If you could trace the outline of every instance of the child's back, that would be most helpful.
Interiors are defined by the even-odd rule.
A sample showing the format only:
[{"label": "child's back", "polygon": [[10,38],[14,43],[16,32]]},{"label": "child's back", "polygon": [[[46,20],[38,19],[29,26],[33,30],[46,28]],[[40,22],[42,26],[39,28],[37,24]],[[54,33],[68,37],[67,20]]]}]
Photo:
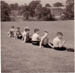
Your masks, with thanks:
[{"label": "child's back", "polygon": [[16,32],[16,36],[18,39],[22,39],[22,35],[20,29],[20,27],[17,27]]},{"label": "child's back", "polygon": [[48,43],[49,41],[48,36],[48,32],[46,31],[44,31],[44,35],[41,37],[40,46],[40,47],[45,46],[43,47],[48,47]]},{"label": "child's back", "polygon": [[35,33],[34,33],[32,37],[32,41],[39,41],[40,39],[39,38],[39,34]]},{"label": "child's back", "polygon": [[31,38],[29,33],[27,33],[26,36],[26,42],[31,42]]},{"label": "child's back", "polygon": [[56,36],[53,40],[53,43],[54,47],[59,47],[59,44],[61,44],[61,40],[57,37]]},{"label": "child's back", "polygon": [[12,26],[9,31],[8,33],[9,37],[15,37],[15,31],[14,26]]},{"label": "child's back", "polygon": [[17,36],[22,35],[20,31],[16,31],[16,34]]},{"label": "child's back", "polygon": [[39,45],[40,41],[39,31],[40,30],[36,28],[35,30],[34,28],[34,34],[32,36],[32,44],[35,45]]},{"label": "child's back", "polygon": [[50,40],[46,37],[42,42],[43,45],[47,45],[49,41]]},{"label": "child's back", "polygon": [[24,42],[28,43],[31,42],[30,31],[30,30],[27,26],[22,34]]},{"label": "child's back", "polygon": [[40,30],[36,28],[35,30],[34,28],[34,34],[32,36],[32,41],[35,42],[39,42],[40,40],[39,31]]}]

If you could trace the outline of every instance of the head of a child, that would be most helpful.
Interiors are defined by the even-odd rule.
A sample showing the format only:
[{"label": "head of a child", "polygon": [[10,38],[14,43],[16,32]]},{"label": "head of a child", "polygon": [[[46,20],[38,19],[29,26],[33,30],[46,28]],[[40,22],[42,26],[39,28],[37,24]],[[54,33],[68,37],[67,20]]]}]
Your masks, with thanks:
[{"label": "head of a child", "polygon": [[63,33],[61,32],[57,32],[57,37],[60,39],[64,38],[63,37]]},{"label": "head of a child", "polygon": [[29,27],[26,27],[25,30],[25,32],[29,32],[30,31]]},{"label": "head of a child", "polygon": [[35,28],[37,29],[34,29],[34,33],[38,33],[37,34],[39,33],[39,29]]},{"label": "head of a child", "polygon": [[18,30],[16,31],[20,31],[20,27],[15,28]]},{"label": "head of a child", "polygon": [[12,26],[10,27],[13,29],[16,27]]},{"label": "head of a child", "polygon": [[48,36],[48,31],[44,31],[44,35],[47,36]]}]

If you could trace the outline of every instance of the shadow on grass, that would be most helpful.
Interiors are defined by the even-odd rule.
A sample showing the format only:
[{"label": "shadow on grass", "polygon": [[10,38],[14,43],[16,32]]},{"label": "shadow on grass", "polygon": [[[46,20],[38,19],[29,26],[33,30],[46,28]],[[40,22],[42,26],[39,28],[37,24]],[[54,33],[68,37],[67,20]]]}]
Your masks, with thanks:
[{"label": "shadow on grass", "polygon": [[73,52],[74,52],[74,49],[73,48],[69,48],[63,47],[65,48],[55,48],[55,50],[62,51]]},{"label": "shadow on grass", "polygon": [[[71,52],[75,52],[74,48],[68,48],[64,47],[60,48],[59,47],[55,48],[50,47],[48,44],[47,45],[43,45],[43,47],[50,49],[52,48],[53,49],[59,51],[64,51]],[[35,46],[39,46],[39,42],[38,44],[33,43],[29,41],[30,42],[24,42],[30,44],[31,44]],[[24,40],[21,38],[19,39],[18,37],[19,40]]]},{"label": "shadow on grass", "polygon": [[70,52],[75,52],[74,48],[68,48],[67,51]]},{"label": "shadow on grass", "polygon": [[[74,52],[74,48],[70,48],[64,47],[58,48],[60,47],[57,47],[52,49],[59,51],[63,51]],[[49,48],[53,48],[48,45],[42,47]]]}]

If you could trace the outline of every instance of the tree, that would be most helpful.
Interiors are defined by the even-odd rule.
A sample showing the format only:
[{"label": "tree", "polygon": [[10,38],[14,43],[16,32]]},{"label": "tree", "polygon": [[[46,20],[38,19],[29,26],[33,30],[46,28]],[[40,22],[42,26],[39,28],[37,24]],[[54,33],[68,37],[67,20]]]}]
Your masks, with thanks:
[{"label": "tree", "polygon": [[25,5],[23,8],[21,13],[23,14],[24,18],[24,19],[29,20],[30,12],[30,7]]},{"label": "tree", "polygon": [[16,4],[10,4],[10,9],[13,10],[18,10],[19,8],[19,7],[18,3],[14,3]]},{"label": "tree", "polygon": [[[45,6],[46,7],[42,7],[41,3],[40,5],[39,3],[35,9],[35,13],[38,19],[39,20],[43,20],[47,21],[54,20],[51,14],[51,13],[50,9]],[[49,4],[48,6],[50,6]]]},{"label": "tree", "polygon": [[38,18],[38,20],[43,20],[47,21],[54,20],[53,16],[51,14],[51,10],[49,8],[45,7],[37,7],[36,13]]},{"label": "tree", "polygon": [[40,2],[38,1],[31,1],[29,5],[32,9],[35,9],[36,8],[39,3],[40,5]]},{"label": "tree", "polygon": [[2,1],[1,2],[1,21],[10,21],[10,16],[9,16],[11,12],[11,11],[8,4],[6,2]]},{"label": "tree", "polygon": [[52,6],[48,3],[44,6],[46,7],[50,7]]},{"label": "tree", "polygon": [[50,21],[55,20],[52,15],[51,12],[52,11],[48,8],[44,7],[41,9],[41,17],[42,15],[41,20]]},{"label": "tree", "polygon": [[63,4],[59,2],[57,2],[52,6],[56,7],[60,7],[64,5]]},{"label": "tree", "polygon": [[19,11],[18,9],[19,13],[18,11],[19,15],[23,15],[24,7],[26,6],[22,5],[20,6],[19,7]]},{"label": "tree", "polygon": [[40,1],[38,0],[36,1],[32,1],[29,3],[30,11],[30,15],[33,17],[35,14],[35,10],[40,3]]},{"label": "tree", "polygon": [[40,4],[39,3],[35,9],[35,14],[39,20],[41,17],[41,13],[42,5]]},{"label": "tree", "polygon": [[66,9],[64,13],[65,15],[64,19],[74,19],[74,0],[67,0],[66,5]]},{"label": "tree", "polygon": [[66,5],[69,5],[74,3],[74,0],[67,0],[66,3]]}]

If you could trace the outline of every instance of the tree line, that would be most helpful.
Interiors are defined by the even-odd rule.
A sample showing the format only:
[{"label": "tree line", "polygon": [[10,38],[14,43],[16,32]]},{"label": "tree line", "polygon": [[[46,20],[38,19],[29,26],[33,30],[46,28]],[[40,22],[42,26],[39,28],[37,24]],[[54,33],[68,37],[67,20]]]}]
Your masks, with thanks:
[{"label": "tree line", "polygon": [[[28,5],[26,4],[22,5],[18,5],[18,3],[13,4],[9,4],[4,1],[1,1],[1,21],[11,21],[11,20],[10,16],[12,11],[14,10],[18,11],[18,15],[23,16],[24,20],[29,20],[31,17],[32,21],[34,17],[35,18],[38,20],[51,21],[52,21],[56,20],[52,14],[50,9],[48,8],[51,7],[51,6],[48,2],[45,6],[41,6],[43,5],[39,2],[41,1],[31,1]],[[66,3],[66,8],[63,13],[64,13],[64,17],[63,15],[62,20],[67,20],[71,19],[69,20],[74,19],[74,0],[67,0]],[[55,7],[59,7],[63,6],[63,4],[59,2],[56,2],[53,6]]]}]

